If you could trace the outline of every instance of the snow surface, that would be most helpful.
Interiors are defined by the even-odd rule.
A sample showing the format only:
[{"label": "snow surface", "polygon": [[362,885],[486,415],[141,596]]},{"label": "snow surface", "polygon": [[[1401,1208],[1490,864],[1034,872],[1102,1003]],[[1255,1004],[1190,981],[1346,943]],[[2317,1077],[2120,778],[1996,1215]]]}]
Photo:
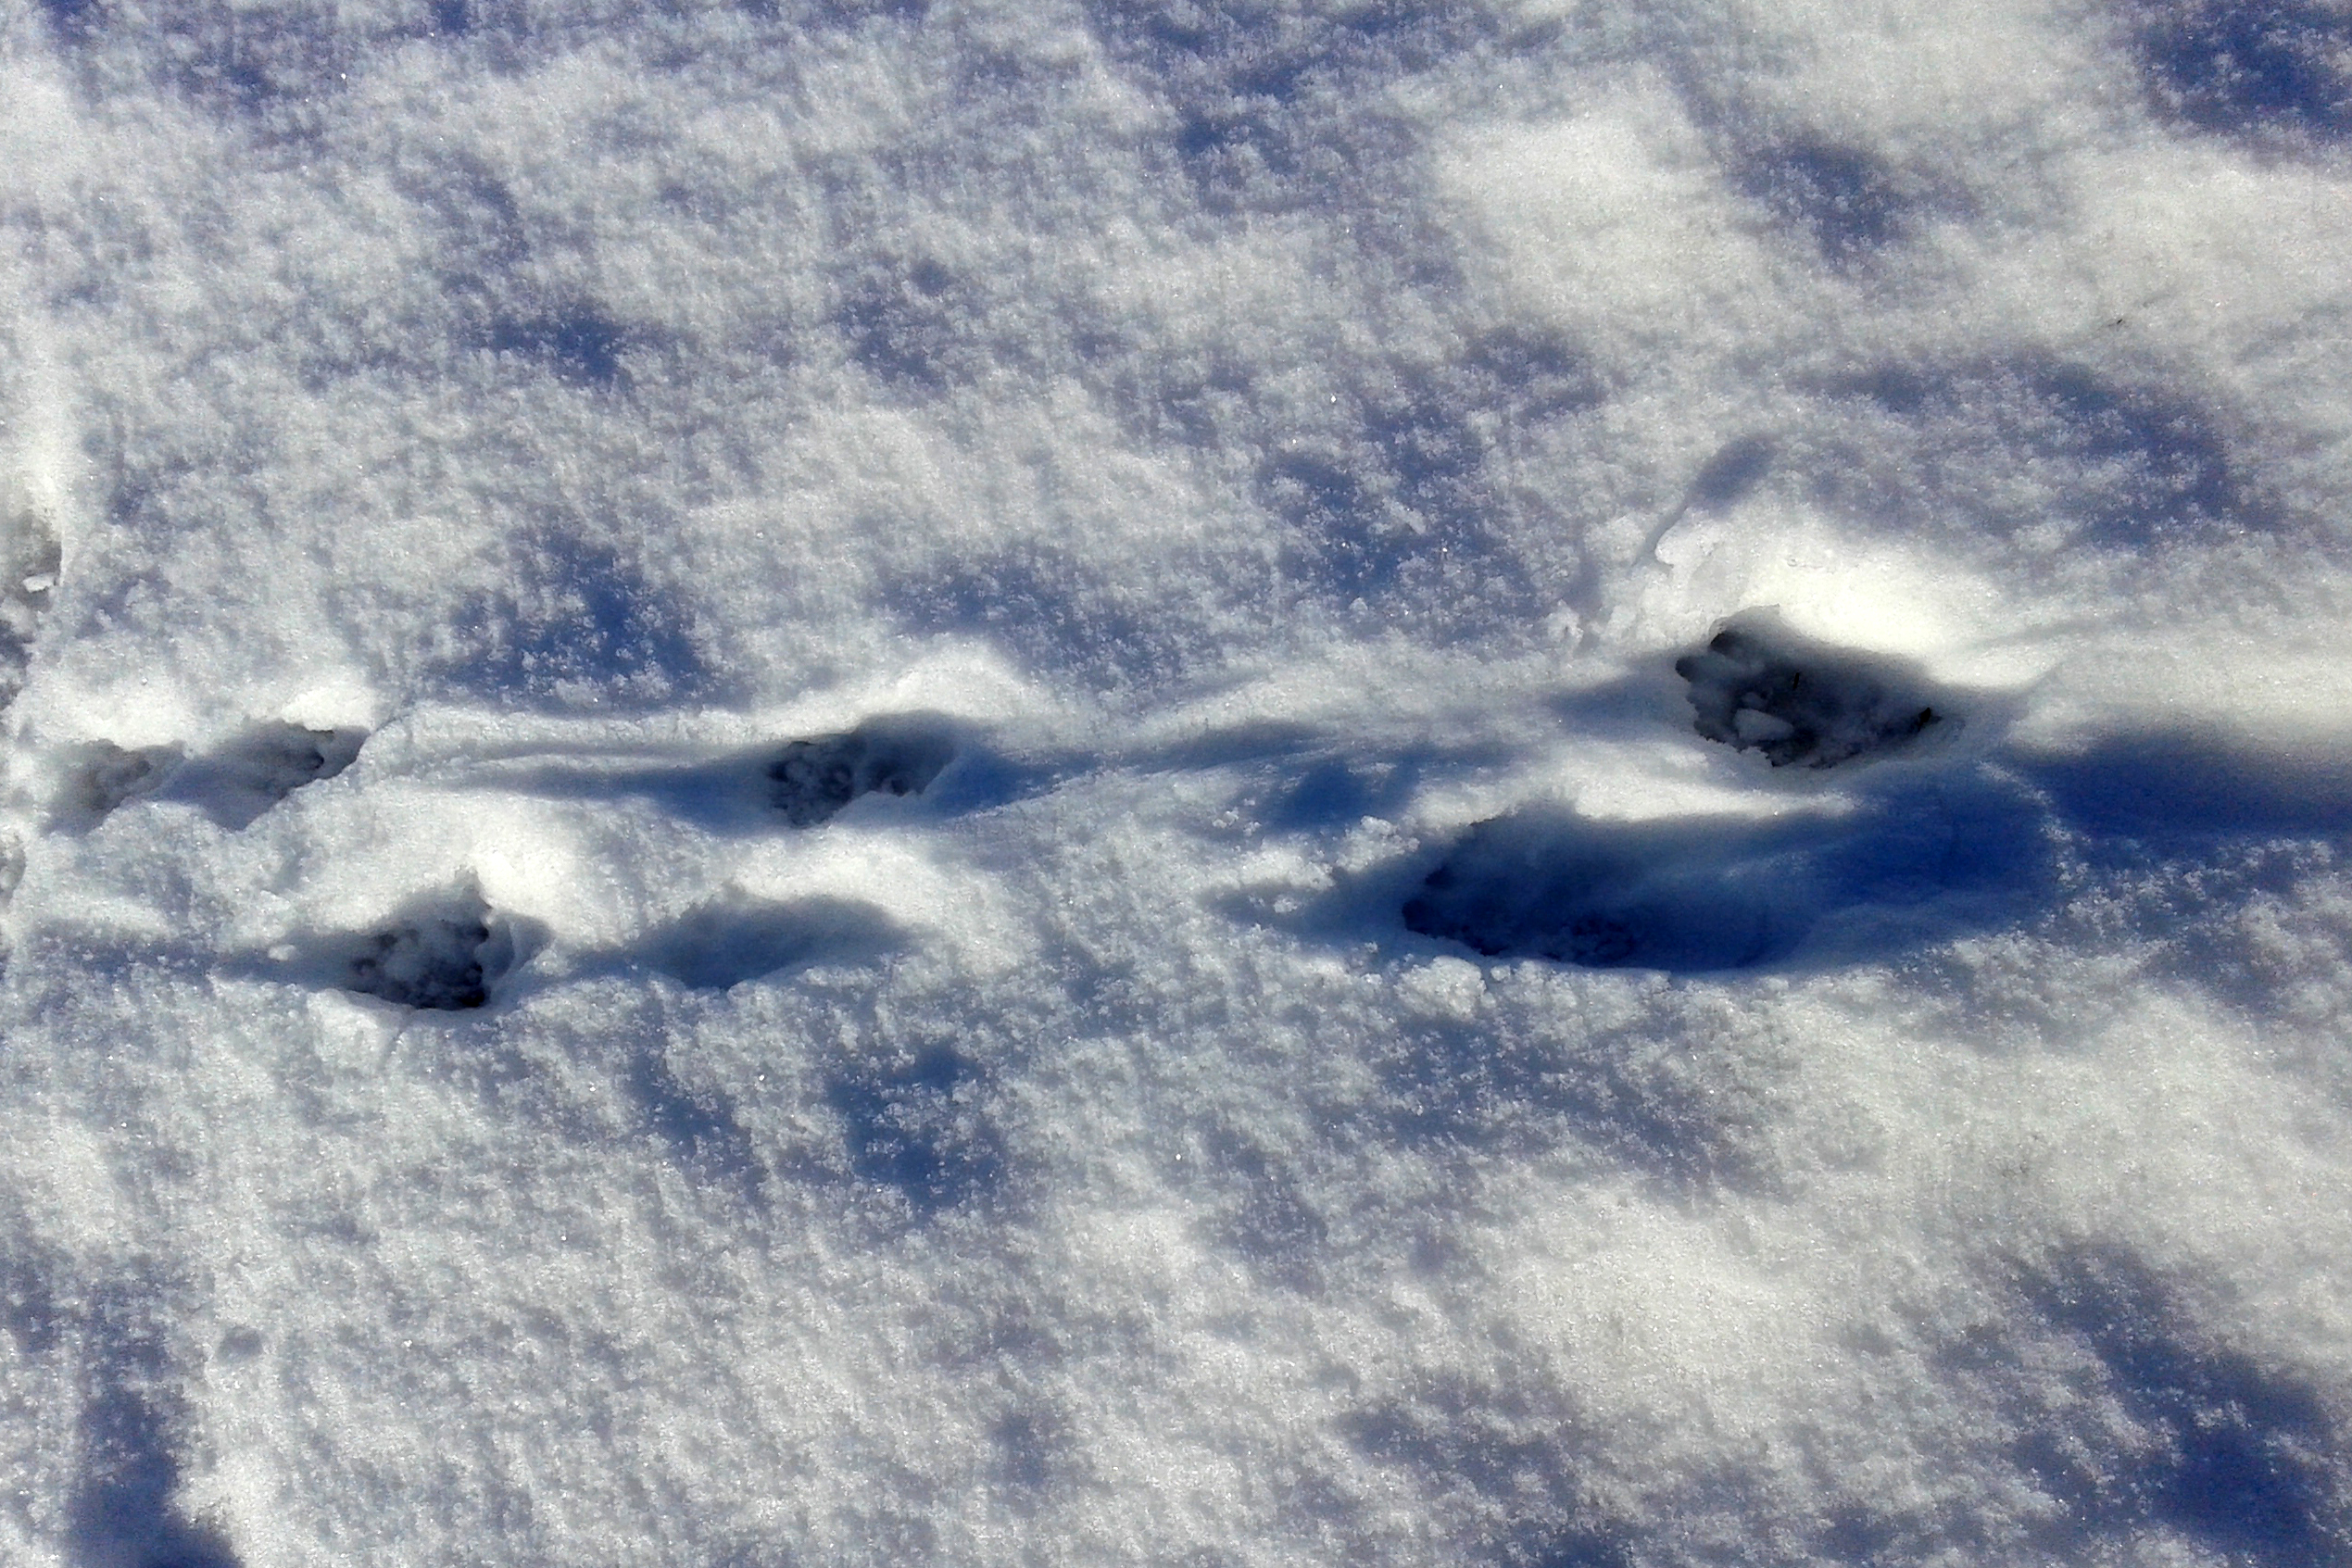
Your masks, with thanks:
[{"label": "snow surface", "polygon": [[0,997],[0,1562],[43,1568],[597,1564],[2329,1565],[2352,1559],[2352,14],[2337,0],[6,0],[0,23],[0,627],[6,955]]}]

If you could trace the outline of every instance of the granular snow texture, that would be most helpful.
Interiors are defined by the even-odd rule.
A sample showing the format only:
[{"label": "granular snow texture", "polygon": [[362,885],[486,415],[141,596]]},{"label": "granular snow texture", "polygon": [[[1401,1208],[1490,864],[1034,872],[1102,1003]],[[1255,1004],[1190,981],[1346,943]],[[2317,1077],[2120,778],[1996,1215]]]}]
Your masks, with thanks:
[{"label": "granular snow texture", "polygon": [[4,0],[0,76],[0,1562],[31,1568],[987,1564],[2331,1568],[2352,1556],[2352,15],[2333,0],[1608,4],[1562,0]]}]

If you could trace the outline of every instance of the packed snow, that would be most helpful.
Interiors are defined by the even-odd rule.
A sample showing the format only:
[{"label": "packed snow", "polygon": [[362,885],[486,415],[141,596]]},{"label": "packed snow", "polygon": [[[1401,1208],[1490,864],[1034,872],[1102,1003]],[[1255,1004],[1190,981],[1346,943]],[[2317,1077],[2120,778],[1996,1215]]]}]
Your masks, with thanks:
[{"label": "packed snow", "polygon": [[2329,1568],[2352,1546],[2352,13],[2335,0],[11,0],[0,13],[0,1562],[30,1568],[294,1568],[297,1565],[2023,1565]]}]

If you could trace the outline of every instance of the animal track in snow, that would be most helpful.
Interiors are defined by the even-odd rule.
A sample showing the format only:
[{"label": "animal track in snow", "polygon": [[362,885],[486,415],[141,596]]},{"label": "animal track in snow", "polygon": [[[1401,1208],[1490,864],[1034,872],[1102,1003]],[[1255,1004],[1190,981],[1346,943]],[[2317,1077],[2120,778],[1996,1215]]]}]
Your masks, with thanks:
[{"label": "animal track in snow", "polygon": [[155,793],[157,798],[192,802],[226,829],[241,831],[296,789],[337,776],[354,763],[367,736],[355,730],[319,731],[290,724],[273,724],[251,729],[213,752],[178,765]]},{"label": "animal track in snow", "polygon": [[[1487,957],[1532,957],[1585,967],[1723,972],[1786,960],[1830,932],[1841,946],[1882,946],[1888,934],[1928,923],[1998,920],[2044,887],[2049,868],[2036,806],[2026,788],[1994,772],[1966,768],[1922,780],[1890,774],[1841,808],[1795,813],[1605,822],[1552,806],[1527,809],[1473,825],[1401,909],[1407,930],[1459,943]],[[1948,719],[1955,701],[1899,661],[1823,646],[1790,630],[1769,610],[1748,610],[1725,621],[1704,649],[1677,659],[1700,736],[1763,755],[1772,767],[1828,769],[1897,749]]]},{"label": "animal track in snow", "polygon": [[766,768],[770,803],[792,827],[812,827],[828,821],[859,797],[875,793],[902,797],[922,794],[955,757],[955,746],[942,728],[913,719],[873,719],[849,731],[789,742]]},{"label": "animal track in snow", "polygon": [[1402,912],[1408,930],[1461,943],[1487,957],[1525,956],[1589,967],[1652,967],[1677,970],[1732,969],[1759,963],[1786,951],[1804,932],[1790,911],[1789,894],[1808,870],[1804,840],[1736,822],[1658,824],[1606,824],[1566,814],[1529,812],[1477,824],[1433,872]]},{"label": "animal track in snow", "polygon": [[1822,646],[1792,633],[1767,613],[1750,611],[1727,621],[1704,650],[1679,659],[1674,669],[1688,684],[1696,731],[1705,738],[1763,754],[1772,766],[1826,768],[1899,746],[1946,718],[1924,695],[1924,682],[1888,661]]},{"label": "animal track in snow", "polygon": [[48,809],[49,826],[74,833],[92,830],[121,806],[157,792],[178,765],[183,754],[177,746],[126,748],[108,741],[95,741],[63,748],[53,762],[56,772]]},{"label": "animal track in snow", "polygon": [[85,742],[58,748],[48,760],[47,821],[52,829],[79,833],[92,830],[120,808],[144,798],[195,805],[225,828],[240,832],[296,788],[338,775],[355,760],[366,735],[357,731],[314,731],[286,723],[253,727],[216,750],[192,759],[178,746],[128,748],[109,741]]},{"label": "animal track in snow", "polygon": [[467,886],[443,897],[413,907],[386,927],[346,948],[337,983],[343,988],[421,1010],[468,1010],[486,1005],[497,982],[515,968],[522,958],[514,924],[492,910],[476,890]]}]

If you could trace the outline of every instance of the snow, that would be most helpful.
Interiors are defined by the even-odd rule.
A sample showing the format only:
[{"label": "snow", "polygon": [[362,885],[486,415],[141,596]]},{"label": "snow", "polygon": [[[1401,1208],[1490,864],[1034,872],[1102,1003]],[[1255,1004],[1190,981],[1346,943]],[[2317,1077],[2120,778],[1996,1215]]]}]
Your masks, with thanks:
[{"label": "snow", "polygon": [[0,19],[0,1562],[34,1568],[291,1568],[297,1564],[2029,1564],[2299,1568],[2352,1561],[2352,684],[2350,20],[2322,0],[1860,5],[895,0],[631,6],[486,0],[19,0]]}]

